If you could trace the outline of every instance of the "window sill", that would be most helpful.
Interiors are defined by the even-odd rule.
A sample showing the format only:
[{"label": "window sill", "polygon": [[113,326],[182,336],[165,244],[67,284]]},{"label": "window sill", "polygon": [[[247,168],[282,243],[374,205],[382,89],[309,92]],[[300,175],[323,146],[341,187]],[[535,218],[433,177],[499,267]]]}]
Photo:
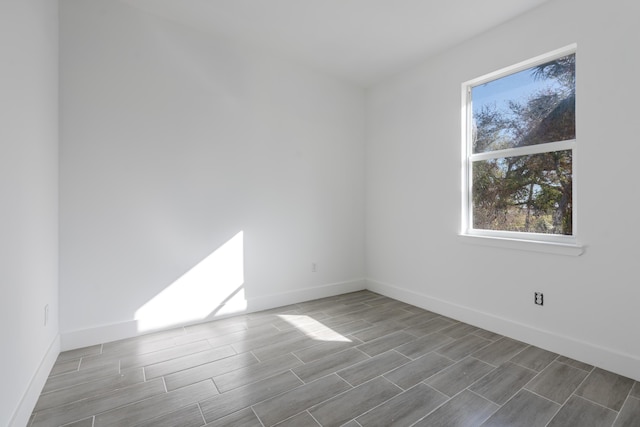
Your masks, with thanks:
[{"label": "window sill", "polygon": [[577,244],[561,243],[537,241],[518,239],[497,237],[463,234],[459,234],[459,239],[465,243],[477,245],[494,247],[506,249],[530,251],[537,252],[570,256],[579,256],[583,254],[585,250],[585,246]]}]

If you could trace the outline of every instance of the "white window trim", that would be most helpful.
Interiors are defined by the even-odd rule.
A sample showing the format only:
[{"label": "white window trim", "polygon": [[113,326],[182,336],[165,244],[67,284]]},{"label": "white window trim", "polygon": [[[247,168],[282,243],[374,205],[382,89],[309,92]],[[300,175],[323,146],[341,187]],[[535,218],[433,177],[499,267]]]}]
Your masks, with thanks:
[{"label": "white window trim", "polygon": [[[577,154],[577,147],[576,140],[554,142],[548,143],[543,147],[535,145],[516,149],[498,150],[486,153],[473,154],[470,129],[472,128],[472,120],[470,108],[470,89],[475,86],[533,67],[563,56],[576,53],[577,45],[573,44],[565,47],[463,83],[461,93],[461,124],[461,166],[461,226],[459,236],[463,242],[487,246],[564,255],[578,256],[584,253],[585,247],[578,240],[578,230],[577,225],[578,209],[576,185],[578,181]],[[525,155],[560,150],[572,150],[573,201],[572,236],[554,235],[545,234],[473,229],[470,222],[471,196],[471,180],[469,172],[472,161],[483,160],[520,155]]]}]

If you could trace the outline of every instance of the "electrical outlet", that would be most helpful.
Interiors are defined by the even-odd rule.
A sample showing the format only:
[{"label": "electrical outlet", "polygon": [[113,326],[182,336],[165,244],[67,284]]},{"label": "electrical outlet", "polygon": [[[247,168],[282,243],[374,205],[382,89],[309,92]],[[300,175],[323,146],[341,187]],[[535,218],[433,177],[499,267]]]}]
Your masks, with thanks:
[{"label": "electrical outlet", "polygon": [[537,305],[543,306],[543,293],[541,292],[534,292],[534,303]]},{"label": "electrical outlet", "polygon": [[317,273],[317,264],[314,262],[312,262],[311,267],[311,272],[315,273],[316,271]]},{"label": "electrical outlet", "polygon": [[44,307],[44,326],[47,326],[48,322],[49,312],[49,307],[47,303]]}]

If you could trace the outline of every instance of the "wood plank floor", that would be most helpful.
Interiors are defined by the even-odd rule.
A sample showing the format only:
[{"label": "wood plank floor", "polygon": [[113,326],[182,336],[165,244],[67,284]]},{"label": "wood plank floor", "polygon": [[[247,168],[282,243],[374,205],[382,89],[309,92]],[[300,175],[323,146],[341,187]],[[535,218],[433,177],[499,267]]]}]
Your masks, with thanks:
[{"label": "wood plank floor", "polygon": [[60,353],[30,420],[30,427],[57,426],[90,427],[117,426],[310,426],[520,426],[533,427],[640,426],[640,385],[633,380],[368,291],[363,291],[167,331]]}]

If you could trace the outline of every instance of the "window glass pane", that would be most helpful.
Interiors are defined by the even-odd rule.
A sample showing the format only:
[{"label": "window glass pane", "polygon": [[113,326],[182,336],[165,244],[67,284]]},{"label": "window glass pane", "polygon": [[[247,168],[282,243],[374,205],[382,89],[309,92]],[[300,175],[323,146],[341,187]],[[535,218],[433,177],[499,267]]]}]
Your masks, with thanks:
[{"label": "window glass pane", "polygon": [[572,235],[572,150],[564,150],[540,154],[499,158],[483,161],[475,161],[472,165],[473,189],[473,228],[477,229]]},{"label": "window glass pane", "polygon": [[473,126],[472,145],[473,153],[479,153],[523,146],[575,139],[575,53],[471,88]]}]

